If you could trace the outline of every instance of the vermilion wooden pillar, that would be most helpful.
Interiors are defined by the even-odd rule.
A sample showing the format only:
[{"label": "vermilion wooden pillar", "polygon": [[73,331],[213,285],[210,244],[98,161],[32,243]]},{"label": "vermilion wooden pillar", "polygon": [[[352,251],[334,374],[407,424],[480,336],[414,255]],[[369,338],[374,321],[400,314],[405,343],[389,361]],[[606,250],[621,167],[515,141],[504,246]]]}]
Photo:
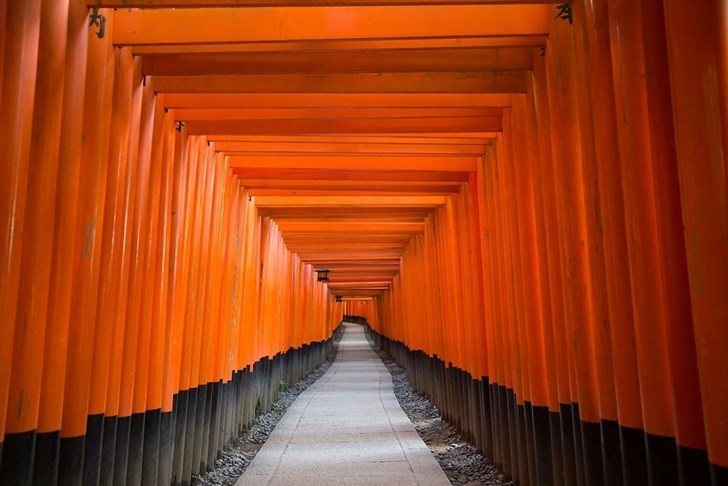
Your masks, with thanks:
[{"label": "vermilion wooden pillar", "polygon": [[486,456],[494,460],[495,454],[495,443],[494,432],[497,428],[493,418],[494,386],[496,379],[491,348],[491,340],[493,339],[492,322],[493,315],[490,311],[493,307],[491,274],[487,270],[487,266],[491,253],[486,237],[487,227],[484,169],[484,157],[482,156],[477,160],[476,171],[469,176],[472,235],[472,244],[477,254],[478,281],[479,285],[478,311],[480,315],[478,330],[478,340],[481,346],[480,365],[480,392],[481,442],[480,447]]},{"label": "vermilion wooden pillar", "polygon": [[[211,148],[206,151],[207,157],[206,163],[211,175],[208,186],[210,201],[208,217],[209,225],[205,227],[205,239],[203,245],[205,252],[204,268],[205,281],[204,294],[206,303],[204,309],[203,321],[204,325],[201,344],[199,384],[208,385],[215,380],[215,360],[213,354],[216,345],[215,341],[219,322],[219,302],[218,298],[220,290],[220,275],[222,271],[218,243],[221,221],[222,203],[225,185],[225,172],[219,158]],[[206,464],[206,457],[201,459]]]},{"label": "vermilion wooden pillar", "polygon": [[494,265],[496,250],[496,240],[492,215],[493,203],[493,192],[490,167],[493,149],[492,145],[488,145],[477,170],[478,183],[477,187],[480,207],[480,219],[481,237],[483,242],[482,249],[485,303],[485,331],[490,385],[489,389],[490,397],[490,406],[489,415],[491,426],[492,451],[489,455],[495,464],[501,464],[503,455],[500,434],[502,428],[499,418],[498,396],[499,386],[503,382],[502,363],[500,356],[501,350],[497,343],[499,332],[499,302],[497,296],[497,287],[495,278],[496,270]]},{"label": "vermilion wooden pillar", "polygon": [[[173,179],[173,192],[170,210],[170,256],[168,308],[166,314],[165,346],[168,346],[165,356],[163,382],[162,412],[171,414],[173,422],[170,426],[169,439],[170,456],[168,460],[161,459],[159,476],[161,481],[178,482],[181,475],[182,456],[179,449],[184,449],[184,443],[188,390],[181,388],[180,375],[182,364],[182,352],[185,335],[185,322],[186,290],[189,274],[189,217],[188,181],[191,175],[187,138],[180,127],[179,132],[176,128],[172,134],[174,147],[173,157],[175,161]],[[170,109],[170,115],[174,117],[174,112]]]},{"label": "vermilion wooden pillar", "polygon": [[[513,308],[514,324],[511,328],[511,335],[514,357],[518,357],[519,365],[514,368],[517,373],[514,390],[516,406],[513,410],[515,420],[516,442],[519,460],[519,482],[526,484],[534,484],[536,478],[532,477],[531,458],[529,451],[532,447],[530,433],[526,433],[528,425],[525,419],[525,409],[533,401],[530,363],[532,358],[529,354],[527,328],[534,320],[533,300],[526,302],[526,288],[530,286],[532,274],[524,272],[524,268],[529,260],[528,248],[521,245],[529,229],[526,220],[527,203],[523,194],[518,191],[517,171],[526,170],[530,162],[526,150],[520,150],[527,143],[525,134],[519,131],[518,120],[513,121],[513,111],[519,108],[515,107],[504,111],[504,133],[501,140],[505,147],[501,152],[504,157],[499,170],[506,199],[501,209],[505,214],[504,221],[506,225],[512,259],[510,264],[513,281],[510,300]],[[513,138],[523,137],[520,148],[515,149]]]},{"label": "vermilion wooden pillar", "polygon": [[[185,138],[188,169],[185,210],[182,216],[185,223],[185,239],[188,240],[186,254],[182,256],[183,268],[187,268],[187,275],[180,278],[187,278],[187,286],[182,286],[184,302],[183,326],[180,357],[179,386],[180,393],[175,434],[175,454],[173,466],[173,481],[189,481],[192,473],[192,457],[196,416],[198,387],[192,376],[192,367],[196,350],[194,340],[196,332],[196,306],[195,295],[198,290],[199,261],[202,220],[201,198],[204,185],[205,163],[201,160],[199,147],[203,142],[200,137]],[[186,129],[180,127],[184,135]]]},{"label": "vermilion wooden pillar", "polygon": [[151,86],[145,84],[140,71],[135,70],[132,118],[132,128],[129,147],[130,163],[136,170],[134,200],[134,210],[129,214],[131,237],[128,299],[126,307],[119,403],[119,430],[117,434],[117,441],[115,477],[129,484],[136,484],[140,481],[142,444],[143,416],[140,412],[135,393],[146,384],[146,377],[137,376],[138,364],[138,355],[141,351],[148,353],[143,346],[144,328],[149,326],[142,326],[142,313],[146,292],[145,279],[147,272],[147,236],[149,220],[152,216],[149,212],[149,202],[152,197],[154,173],[151,162],[151,143],[154,113],[154,92]]},{"label": "vermilion wooden pillar", "polygon": [[131,90],[134,69],[130,49],[115,49],[114,55],[112,107],[107,154],[101,153],[101,163],[107,164],[102,236],[100,252],[99,279],[96,318],[98,325],[93,352],[93,367],[90,390],[89,413],[93,416],[103,416],[100,477],[109,482],[113,476],[118,403],[118,380],[120,363],[119,344],[123,339],[123,323],[121,305],[126,300],[128,268],[126,264],[126,232],[125,215],[128,168],[127,158],[130,124]]},{"label": "vermilion wooden pillar", "polygon": [[676,150],[686,253],[702,405],[712,484],[728,483],[728,424],[725,419],[728,400],[728,357],[722,344],[728,341],[728,307],[724,296],[728,294],[728,249],[725,244],[728,239],[728,97],[728,84],[728,12],[725,2],[708,2],[694,3],[682,0],[665,0],[663,4],[665,20]]},{"label": "vermilion wooden pillar", "polygon": [[[232,374],[243,368],[239,361],[240,332],[242,291],[243,242],[245,200],[238,176],[228,176],[230,187],[229,203],[231,204],[228,227],[231,228],[227,241],[228,281],[229,289],[228,293],[221,296],[224,311],[223,315],[226,339],[222,344],[225,348],[224,355],[220,356],[222,368],[225,374],[224,379],[229,379]],[[302,293],[299,286],[296,294],[302,298]],[[300,318],[303,313],[299,311],[295,314]]]},{"label": "vermilion wooden pillar", "polygon": [[600,465],[586,472],[591,474],[586,481],[621,482],[621,465],[617,423],[617,415],[613,367],[611,358],[613,351],[608,327],[609,317],[607,282],[607,268],[604,256],[603,220],[601,212],[600,189],[601,185],[599,165],[604,159],[598,156],[593,119],[599,116],[590,100],[592,74],[590,70],[592,65],[589,47],[584,31],[593,28],[587,26],[586,5],[579,2],[573,7],[574,25],[572,29],[574,37],[574,56],[577,66],[575,87],[579,101],[578,106],[582,180],[584,190],[583,199],[587,248],[590,310],[589,332],[594,352],[595,381],[599,419],[596,424],[583,422],[582,427],[584,454],[588,461]]},{"label": "vermilion wooden pillar", "polygon": [[163,108],[163,96],[158,96],[155,112],[159,118],[155,122],[153,153],[153,163],[161,165],[158,209],[152,216],[158,220],[156,225],[157,239],[150,249],[153,256],[152,304],[149,317],[150,333],[149,372],[144,433],[144,455],[142,463],[142,483],[167,482],[171,471],[171,410],[163,410],[164,392],[165,356],[172,354],[173,344],[178,341],[176,335],[167,341],[167,316],[169,296],[169,259],[171,244],[171,234],[173,177],[177,163],[173,120],[172,115]]},{"label": "vermilion wooden pillar", "polygon": [[[26,197],[29,210],[25,215],[25,221],[18,224],[24,228],[22,258],[15,322],[3,323],[2,328],[17,326],[14,342],[11,342],[12,371],[9,382],[6,455],[17,459],[4,461],[0,475],[5,481],[29,482],[33,472],[35,446],[42,398],[43,355],[45,350],[49,290],[50,286],[56,180],[59,162],[58,157],[61,134],[61,117],[51,115],[60,111],[63,103],[63,80],[65,73],[65,47],[68,11],[68,3],[44,2],[38,14],[41,27],[39,46],[37,84],[29,86],[35,90],[27,190]],[[58,461],[51,457],[52,461],[47,478],[54,481]],[[57,444],[43,435],[43,446],[52,441],[52,450],[57,454]],[[56,408],[60,408],[60,401],[57,395],[48,398]],[[53,365],[63,373],[64,363],[57,362]],[[58,431],[61,423],[56,423],[54,431]],[[18,163],[11,158],[6,164]],[[17,5],[11,5],[11,9],[22,8]],[[38,472],[47,472],[40,466]]]},{"label": "vermilion wooden pillar", "polygon": [[[257,294],[259,287],[256,283],[259,275],[260,265],[257,254],[259,241],[256,237],[259,226],[259,222],[253,198],[245,191],[242,196],[246,201],[244,218],[245,224],[245,229],[243,241],[244,250],[243,261],[243,287],[241,320],[252,323],[258,308],[254,303],[257,302]],[[251,365],[254,361],[252,357],[254,350],[253,342],[255,326],[243,326],[240,339],[240,361],[243,366]],[[311,284],[308,279],[306,284],[309,288]]]},{"label": "vermilion wooden pillar", "polygon": [[195,443],[193,459],[193,474],[206,470],[208,461],[210,417],[209,412],[215,392],[211,377],[214,366],[214,360],[211,353],[215,346],[214,339],[219,323],[214,320],[216,314],[215,299],[218,294],[218,285],[220,272],[215,237],[219,222],[219,208],[223,190],[221,186],[223,174],[213,147],[206,139],[203,145],[206,169],[208,173],[205,192],[205,212],[203,228],[200,290],[203,300],[198,303],[198,316],[200,329],[196,336],[198,340],[197,352],[198,358],[197,377],[196,381],[199,385],[198,398],[198,420],[195,429]]},{"label": "vermilion wooden pillar", "polygon": [[[108,358],[109,343],[107,337],[111,328],[106,321],[101,325],[98,318],[99,288],[107,181],[109,173],[108,164],[115,57],[110,35],[100,39],[92,28],[87,32],[88,57],[86,71],[81,157],[81,170],[85,184],[78,200],[77,228],[75,235],[77,242],[77,265],[76,278],[79,283],[71,302],[71,315],[94,327],[94,349],[89,351],[92,361],[89,382],[89,399],[83,462],[83,480],[91,484],[99,481],[104,418],[103,411],[109,364]],[[103,375],[103,400],[94,395],[94,376]],[[101,14],[106,16],[106,32],[112,32],[113,17],[110,10],[101,10]],[[104,358],[99,364],[96,351],[98,347]]]},{"label": "vermilion wooden pillar", "polygon": [[226,204],[230,207],[223,228],[227,228],[225,236],[225,257],[226,283],[220,297],[221,301],[221,341],[219,351],[220,378],[226,381],[230,379],[238,369],[238,342],[240,321],[238,317],[240,292],[240,271],[242,264],[242,250],[241,246],[242,236],[242,223],[241,210],[243,198],[238,176],[233,174],[228,167],[227,172],[227,193]]},{"label": "vermilion wooden pillar", "polygon": [[647,449],[648,479],[655,484],[674,484],[678,477],[675,444],[675,412],[671,386],[667,340],[667,304],[662,279],[663,272],[660,257],[662,245],[660,241],[656,195],[655,172],[661,162],[653,158],[657,156],[651,136],[651,123],[655,123],[650,114],[649,105],[650,79],[645,74],[654,75],[646,64],[646,23],[653,21],[643,17],[641,2],[618,1],[609,4],[609,13],[613,66],[616,105],[617,131],[620,153],[620,164],[625,202],[625,216],[635,329],[637,358],[640,381],[642,410]]},{"label": "vermilion wooden pillar", "polygon": [[[641,433],[642,421],[634,337],[630,284],[627,262],[627,239],[625,231],[623,194],[619,165],[614,163],[619,158],[618,147],[614,142],[617,130],[615,113],[607,2],[584,2],[583,9],[577,10],[576,28],[582,57],[586,58],[584,74],[589,81],[583,84],[589,88],[583,95],[590,113],[586,113],[594,137],[594,153],[598,183],[600,237],[602,241],[606,266],[606,285],[607,325],[605,330],[611,339],[611,356],[607,357],[613,367],[616,401],[616,411],[610,407],[609,413],[602,415],[602,433],[604,438],[605,480],[611,482],[625,481],[640,484],[646,482],[645,451]],[[616,431],[615,417],[621,427]]]},{"label": "vermilion wooden pillar", "polygon": [[550,415],[552,462],[555,483],[576,484],[576,467],[574,459],[574,443],[571,414],[573,362],[568,357],[565,334],[566,304],[564,293],[563,274],[561,270],[561,240],[558,229],[557,206],[555,189],[556,181],[553,166],[550,102],[547,80],[547,48],[534,57],[533,94],[534,100],[535,120],[537,128],[539,151],[538,177],[540,182],[543,227],[551,314],[543,323],[547,324],[544,330],[545,344],[550,339],[551,345],[546,347],[547,358],[551,349],[554,371],[550,379],[555,389],[555,396],[552,402],[552,412],[558,412]]},{"label": "vermilion wooden pillar", "polygon": [[157,482],[157,471],[161,413],[161,384],[157,377],[161,377],[159,361],[162,343],[159,338],[163,334],[162,329],[164,317],[159,315],[159,308],[164,306],[163,301],[166,297],[166,241],[164,237],[166,222],[159,209],[164,205],[166,181],[164,181],[170,165],[164,156],[166,131],[172,129],[168,115],[164,113],[163,95],[154,94],[154,80],[145,78],[145,88],[153,92],[150,126],[144,128],[140,146],[146,147],[144,157],[148,158],[150,169],[150,189],[146,209],[149,215],[142,236],[144,259],[144,279],[142,285],[144,290],[139,317],[140,323],[135,375],[132,423],[140,423],[140,427],[133,427],[129,445],[139,450],[132,456],[137,463],[133,468],[130,460],[129,474],[134,473],[136,482],[146,484]]},{"label": "vermilion wooden pillar", "polygon": [[174,455],[172,467],[172,482],[182,482],[191,475],[191,457],[196,400],[196,387],[191,382],[191,363],[194,322],[194,301],[191,296],[196,288],[195,260],[198,250],[197,238],[200,221],[198,206],[198,192],[201,185],[197,145],[199,137],[188,137],[184,127],[179,127],[178,143],[182,145],[180,155],[185,171],[178,174],[176,181],[177,188],[176,199],[180,230],[178,246],[173,259],[175,263],[175,281],[173,285],[174,298],[176,302],[172,317],[180,319],[177,355],[180,359],[174,363],[176,369],[170,378],[167,386],[178,391],[174,439]]},{"label": "vermilion wooden pillar", "polygon": [[[594,324],[594,293],[599,291],[592,279],[592,263],[590,259],[596,242],[590,239],[592,195],[585,183],[585,168],[582,164],[585,153],[582,137],[577,80],[578,65],[575,58],[575,43],[573,27],[564,20],[554,19],[545,51],[546,72],[550,111],[550,127],[555,183],[556,221],[561,241],[560,270],[562,274],[563,295],[566,312],[565,316],[566,340],[563,345],[569,354],[572,398],[574,453],[577,483],[584,484],[601,481],[603,473],[599,448],[599,394],[594,357],[594,343],[592,339]],[[568,410],[562,409],[562,421],[568,422]]]},{"label": "vermilion wooden pillar", "polygon": [[205,424],[205,409],[209,390],[204,381],[206,363],[201,360],[203,349],[203,337],[209,324],[206,320],[207,301],[207,280],[212,277],[209,266],[212,213],[214,195],[215,171],[214,160],[206,139],[202,137],[197,141],[198,159],[198,170],[201,174],[198,184],[198,204],[199,218],[196,222],[197,242],[199,249],[193,264],[196,282],[191,289],[189,312],[193,313],[190,385],[196,387],[196,397],[194,427],[188,430],[188,436],[192,441],[186,441],[186,447],[191,446],[191,455],[185,455],[185,473],[187,473],[187,460],[189,459],[190,475],[199,473],[202,459],[203,439]]},{"label": "vermilion wooden pillar", "polygon": [[218,238],[219,250],[221,254],[221,277],[222,285],[218,296],[219,316],[220,323],[216,339],[216,347],[214,354],[216,362],[214,379],[222,381],[224,385],[230,378],[230,374],[236,368],[231,368],[228,360],[232,359],[231,348],[234,338],[231,333],[232,323],[235,321],[228,304],[234,299],[235,288],[233,282],[235,268],[237,263],[234,258],[234,248],[231,243],[235,240],[237,229],[237,219],[232,215],[237,212],[238,206],[235,194],[238,187],[237,180],[228,167],[224,157],[220,157],[219,162],[223,164],[225,173],[224,180],[223,213],[221,217],[221,228]]},{"label": "vermilion wooden pillar", "polygon": [[14,482],[23,478],[16,478],[16,467],[25,462],[30,467],[29,460],[8,455],[5,442],[7,433],[25,432],[6,425],[6,412],[9,407],[16,409],[18,403],[8,404],[8,397],[16,324],[16,314],[24,229],[31,135],[38,55],[41,0],[17,0],[3,4],[3,46],[0,96],[0,140],[5,162],[0,165],[0,255],[0,312],[4,325],[0,326],[0,436],[4,436],[0,464],[0,480]]},{"label": "vermilion wooden pillar", "polygon": [[462,196],[460,200],[463,215],[460,219],[460,228],[465,237],[461,242],[465,262],[463,274],[466,279],[465,287],[473,289],[470,297],[466,297],[468,304],[468,322],[469,336],[466,342],[470,344],[470,355],[468,388],[468,414],[470,422],[469,427],[473,443],[484,452],[490,449],[489,386],[487,363],[487,343],[485,339],[485,318],[484,307],[483,274],[478,271],[472,272],[473,268],[482,269],[482,252],[480,241],[479,207],[475,193],[477,184],[475,173],[471,171],[468,183],[461,186]]},{"label": "vermilion wooden pillar", "polygon": [[527,250],[528,256],[525,261],[524,271],[527,284],[526,293],[527,305],[532,305],[526,333],[531,367],[531,428],[534,439],[533,456],[532,460],[535,468],[532,472],[533,481],[538,484],[549,484],[553,483],[553,453],[552,449],[549,410],[558,412],[557,380],[550,378],[557,374],[553,358],[547,360],[547,353],[553,353],[553,336],[551,326],[551,305],[548,284],[548,264],[544,228],[544,212],[539,171],[541,152],[534,109],[535,105],[532,85],[527,96],[513,96],[513,118],[514,138],[528,141],[527,145],[520,142],[521,154],[516,160],[517,192],[524,205],[521,218],[524,222],[524,233],[521,243]]},{"label": "vermilion wooden pillar", "polygon": [[135,214],[138,204],[137,188],[141,183],[141,172],[138,166],[138,147],[142,101],[142,79],[139,58],[133,58],[131,79],[129,85],[130,91],[123,94],[121,103],[128,103],[129,109],[128,129],[124,130],[126,136],[124,140],[119,140],[126,146],[115,146],[111,148],[110,157],[126,157],[126,170],[124,179],[118,183],[124,187],[119,217],[123,218],[121,222],[121,230],[118,236],[121,240],[121,271],[116,289],[119,293],[119,298],[112,318],[115,322],[111,353],[111,367],[106,406],[106,416],[116,417],[116,427],[112,445],[107,448],[111,450],[111,466],[102,472],[110,472],[115,481],[126,481],[126,469],[127,465],[133,378],[130,374],[132,359],[132,350],[131,335],[134,328],[129,328],[129,316],[134,314],[134,307],[139,300],[132,292],[132,282],[136,282],[137,277],[133,274],[138,271],[136,266],[138,254],[133,243],[135,234]]},{"label": "vermilion wooden pillar", "polygon": [[[3,63],[5,51],[5,46],[6,38],[5,34],[6,30],[6,22],[8,14],[8,2],[3,2],[0,6],[0,25],[2,28],[3,33],[0,37],[0,93],[1,91],[3,76],[3,69],[4,65]],[[0,96],[0,101],[2,99]]]},{"label": "vermilion wooden pillar", "polygon": [[[585,2],[584,9],[577,10],[576,18],[580,48],[577,52],[582,58],[582,64],[591,68],[584,71],[580,85],[589,87],[582,95],[585,100],[583,114],[593,141],[595,169],[593,174],[597,181],[599,207],[597,232],[595,236],[602,240],[606,261],[606,287],[603,292],[609,312],[602,317],[611,326],[599,326],[601,340],[609,345],[609,331],[613,336],[610,356],[617,352],[618,359],[614,358],[614,367],[622,370],[621,375],[617,376],[617,387],[629,386],[631,381],[634,391],[636,364],[633,352],[634,347],[631,328],[631,306],[625,290],[630,289],[623,257],[616,258],[626,251],[621,197],[622,189],[619,183],[619,168],[613,163],[617,156],[613,141],[615,136],[614,111],[612,100],[611,64],[606,4]],[[607,356],[598,359],[597,363],[607,361],[609,366],[600,373],[603,384],[599,388],[610,387],[612,396],[608,402],[602,401],[602,432],[604,443],[603,450],[606,481],[621,481],[618,432],[616,426],[617,411],[614,396],[612,360]],[[639,442],[629,444],[630,450],[622,452],[622,457],[639,467],[642,447]],[[630,396],[620,392],[623,407],[632,407],[633,412],[638,409],[638,393]],[[641,476],[633,470],[628,476],[634,476],[631,480],[639,482]]]},{"label": "vermilion wooden pillar", "polygon": [[521,388],[521,375],[514,359],[517,351],[514,339],[514,329],[516,325],[516,317],[512,293],[515,284],[511,270],[512,258],[511,232],[508,223],[506,188],[506,180],[503,166],[507,159],[504,153],[504,146],[501,136],[497,141],[491,166],[494,195],[494,225],[498,243],[497,257],[498,264],[499,298],[501,303],[500,346],[503,351],[503,380],[499,393],[499,403],[502,427],[501,435],[504,459],[504,467],[516,480],[520,478],[518,447],[515,410],[516,404],[515,392]]},{"label": "vermilion wooden pillar", "polygon": [[82,138],[88,38],[87,9],[76,2],[71,2],[69,14],[64,101],[62,113],[62,134],[59,158],[60,165],[54,239],[54,271],[52,300],[49,318],[53,319],[53,325],[68,331],[61,341],[68,351],[65,374],[63,398],[62,404],[63,414],[61,433],[59,468],[59,482],[80,481],[82,477],[83,455],[83,446],[88,410],[88,381],[90,377],[92,354],[88,352],[93,346],[94,323],[92,319],[75,321],[72,314],[73,282],[77,277],[83,256],[79,256],[78,251],[85,243],[86,229],[81,229],[78,217],[78,201],[81,190],[82,150]]},{"label": "vermilion wooden pillar", "polygon": [[660,259],[662,291],[665,297],[665,320],[668,351],[670,355],[669,366],[672,392],[675,414],[675,436],[678,449],[678,467],[681,483],[699,482],[706,483],[710,480],[706,454],[706,443],[693,323],[691,301],[685,297],[689,294],[689,283],[679,185],[679,180],[670,89],[666,34],[663,8],[655,2],[641,2],[645,36],[645,70],[653,75],[648,77],[649,87],[647,93],[648,110],[650,118],[650,137],[652,148],[657,230],[660,243],[658,255]]}]

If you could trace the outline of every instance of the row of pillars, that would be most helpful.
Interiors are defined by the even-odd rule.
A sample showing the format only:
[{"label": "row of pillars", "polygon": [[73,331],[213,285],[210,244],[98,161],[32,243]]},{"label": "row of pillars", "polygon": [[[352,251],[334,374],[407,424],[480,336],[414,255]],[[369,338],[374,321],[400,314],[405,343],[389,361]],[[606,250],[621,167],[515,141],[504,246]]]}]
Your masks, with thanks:
[{"label": "row of pillars", "polygon": [[[14,0],[0,3],[0,141],[3,155],[0,176],[0,484],[96,484],[103,476],[123,484],[139,484],[144,460],[160,483],[169,483],[170,467],[157,473],[157,460],[172,461],[170,449],[160,452],[159,417],[170,417],[180,397],[203,397],[204,410],[256,410],[256,404],[241,404],[231,393],[252,384],[279,387],[278,379],[243,378],[259,369],[269,378],[271,366],[259,364],[290,351],[299,357],[286,360],[294,370],[309,370],[322,353],[303,350],[329,339],[343,312],[310,267],[288,251],[274,222],[259,216],[254,201],[241,186],[224,158],[206,138],[188,136],[154,88],[154,79],[141,75],[140,62],[129,49],[112,46],[113,14],[106,10],[105,36],[88,27],[88,12],[83,2],[64,0]],[[226,421],[227,432],[246,421]],[[184,468],[188,478],[199,464]],[[140,441],[146,434],[153,438],[149,444]],[[210,416],[202,415],[210,431]]]},{"label": "row of pillars", "polygon": [[[530,446],[547,416],[519,433],[517,428],[491,442],[504,470],[523,484],[726,484],[728,480],[728,300],[728,13],[722,2],[612,0],[572,2],[572,23],[554,18],[545,50],[533,50],[534,70],[526,93],[512,96],[512,106],[504,112],[503,132],[487,150],[477,171],[456,197],[428,219],[426,232],[407,247],[396,283],[365,315],[376,332],[439,361],[442,367],[465,371],[471,378],[495,386],[490,403],[502,417],[517,417],[524,410],[547,410],[558,417],[550,432],[564,441]],[[527,465],[546,454],[549,473],[536,477]]]}]

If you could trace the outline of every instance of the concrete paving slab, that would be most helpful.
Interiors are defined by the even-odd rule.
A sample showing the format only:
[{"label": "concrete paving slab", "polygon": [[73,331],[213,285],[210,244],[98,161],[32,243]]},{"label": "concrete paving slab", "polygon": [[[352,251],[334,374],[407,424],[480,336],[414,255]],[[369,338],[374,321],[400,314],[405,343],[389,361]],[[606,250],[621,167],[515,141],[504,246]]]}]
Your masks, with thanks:
[{"label": "concrete paving slab", "polygon": [[336,360],[325,374],[296,399],[236,485],[278,485],[285,486],[335,484],[340,485],[416,485],[439,486],[450,485],[449,481],[401,408],[394,395],[390,374],[379,358],[369,346],[362,325],[345,323],[345,331],[340,343]]}]

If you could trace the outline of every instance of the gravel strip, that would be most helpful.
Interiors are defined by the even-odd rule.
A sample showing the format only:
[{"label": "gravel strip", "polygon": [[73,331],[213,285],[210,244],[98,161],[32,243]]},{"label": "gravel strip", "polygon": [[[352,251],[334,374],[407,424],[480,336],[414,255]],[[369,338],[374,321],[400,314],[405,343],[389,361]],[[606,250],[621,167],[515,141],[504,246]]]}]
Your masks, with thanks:
[{"label": "gravel strip", "polygon": [[[504,480],[503,476],[490,461],[477,451],[474,446],[463,440],[456,427],[442,420],[438,409],[426,398],[413,390],[407,378],[405,370],[398,366],[387,353],[381,350],[376,350],[392,376],[395,394],[401,406],[453,485],[477,486],[482,485],[507,486],[513,484]],[[193,476],[192,485],[216,486],[233,485],[243,473],[272,432],[276,425],[296,398],[328,370],[335,357],[332,355],[329,359],[306,377],[293,384],[280,394],[271,411],[257,416],[251,428],[231,443],[226,446],[216,461],[214,469],[200,476]]]}]

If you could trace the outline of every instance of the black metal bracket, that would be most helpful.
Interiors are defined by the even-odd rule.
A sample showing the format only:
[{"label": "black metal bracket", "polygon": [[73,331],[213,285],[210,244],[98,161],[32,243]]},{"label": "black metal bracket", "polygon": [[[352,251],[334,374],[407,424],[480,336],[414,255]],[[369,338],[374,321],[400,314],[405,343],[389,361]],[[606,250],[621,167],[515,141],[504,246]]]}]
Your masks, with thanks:
[{"label": "black metal bracket", "polygon": [[177,124],[176,131],[181,132],[183,127],[184,127],[184,123],[180,121],[176,121],[175,123]]},{"label": "black metal bracket", "polygon": [[573,23],[573,11],[572,13],[573,6],[571,1],[564,3],[556,6],[558,12],[555,18],[563,20],[567,20],[570,25],[574,24]]},{"label": "black metal bracket", "polygon": [[97,35],[98,38],[103,38],[105,35],[105,29],[106,17],[99,13],[99,7],[93,7],[89,19],[89,27],[95,26],[99,28]]}]

